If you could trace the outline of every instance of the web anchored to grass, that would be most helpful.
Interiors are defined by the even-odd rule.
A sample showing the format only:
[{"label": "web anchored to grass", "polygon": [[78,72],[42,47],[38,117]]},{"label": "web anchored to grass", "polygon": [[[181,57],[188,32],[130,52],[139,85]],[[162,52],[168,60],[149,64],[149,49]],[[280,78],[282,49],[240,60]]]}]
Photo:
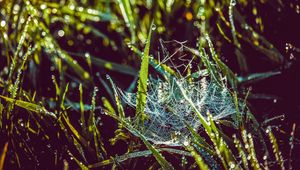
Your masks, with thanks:
[{"label": "web anchored to grass", "polygon": [[[146,138],[147,140],[151,141],[155,144],[163,144],[173,146],[180,146],[185,142],[190,135],[190,133],[186,125],[187,124],[195,130],[198,130],[201,124],[199,119],[188,101],[184,98],[183,93],[179,86],[181,86],[184,90],[188,98],[192,101],[203,117],[207,117],[206,113],[209,111],[215,120],[220,119],[229,115],[236,113],[236,108],[229,91],[226,87],[222,87],[213,82],[209,82],[206,78],[202,78],[199,82],[190,82],[183,78],[181,79],[173,79],[169,81],[163,81],[159,79],[149,79],[147,99],[147,103],[145,109],[145,113],[147,117],[143,127],[136,127]],[[125,92],[120,89],[117,89],[123,101],[131,107],[136,107],[136,100],[137,94]]]}]

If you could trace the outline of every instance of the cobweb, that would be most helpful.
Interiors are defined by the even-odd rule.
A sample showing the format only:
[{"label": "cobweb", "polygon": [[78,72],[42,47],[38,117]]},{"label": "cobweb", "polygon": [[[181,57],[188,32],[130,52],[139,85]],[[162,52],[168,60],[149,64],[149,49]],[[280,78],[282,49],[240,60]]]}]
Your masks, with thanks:
[{"label": "cobweb", "polygon": [[[180,146],[191,135],[186,125],[187,122],[195,131],[199,130],[201,124],[199,119],[187,100],[184,97],[178,85],[184,88],[186,94],[191,100],[203,116],[207,118],[207,112],[208,110],[215,120],[220,119],[229,115],[236,113],[235,105],[229,91],[226,87],[221,87],[215,83],[209,81],[205,78],[203,78],[199,81],[195,82],[190,82],[183,78],[178,80],[174,79],[169,81],[164,81],[160,79],[156,79],[150,78],[148,86],[147,103],[144,111],[147,117],[143,127],[136,127],[146,138],[147,140],[151,141],[155,144],[163,144],[171,146]],[[118,89],[118,92],[124,102],[130,106],[135,108],[137,95],[136,93],[129,93]]]}]

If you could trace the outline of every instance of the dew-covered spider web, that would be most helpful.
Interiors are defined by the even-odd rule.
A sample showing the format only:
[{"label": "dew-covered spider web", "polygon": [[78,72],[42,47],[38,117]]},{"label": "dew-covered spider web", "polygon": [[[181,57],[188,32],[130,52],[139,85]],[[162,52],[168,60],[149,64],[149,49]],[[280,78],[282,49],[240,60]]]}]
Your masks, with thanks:
[{"label": "dew-covered spider web", "polygon": [[[146,127],[136,127],[146,138],[147,140],[151,141],[155,144],[163,144],[171,146],[179,146],[191,135],[186,125],[187,122],[195,131],[199,130],[201,124],[196,114],[188,101],[184,97],[178,85],[184,88],[185,93],[194,104],[203,116],[207,118],[207,112],[208,110],[215,120],[220,119],[229,115],[236,113],[235,105],[229,91],[226,87],[222,87],[213,82],[209,82],[206,78],[204,78],[196,82],[190,82],[183,78],[178,80],[174,79],[168,81],[164,81],[160,79],[156,79],[150,78],[148,86],[147,103],[146,102],[145,113],[147,118],[144,124]],[[125,92],[120,89],[117,89],[123,101],[130,106],[135,108],[137,95],[136,93],[131,93]]]},{"label": "dew-covered spider web", "polygon": [[[189,130],[187,124],[196,131],[200,130],[201,123],[190,102],[194,103],[193,104],[203,117],[206,118],[209,111],[215,121],[230,115],[237,114],[236,106],[228,88],[223,84],[218,83],[212,78],[208,76],[207,69],[201,68],[201,59],[190,52],[190,48],[185,45],[187,41],[180,42],[175,40],[165,41],[160,39],[160,44],[156,59],[158,64],[154,68],[166,65],[177,73],[182,78],[167,78],[163,80],[159,78],[153,78],[150,76],[148,83],[147,100],[144,112],[146,115],[146,119],[143,127],[137,126],[140,123],[136,123],[135,120],[131,121],[132,124],[147,140],[159,145],[162,144],[172,146],[182,146],[183,144],[191,135]],[[133,108],[135,108],[137,104],[137,93],[131,93],[118,89],[119,95],[124,103]],[[199,73],[199,76],[193,77],[190,73]]]}]

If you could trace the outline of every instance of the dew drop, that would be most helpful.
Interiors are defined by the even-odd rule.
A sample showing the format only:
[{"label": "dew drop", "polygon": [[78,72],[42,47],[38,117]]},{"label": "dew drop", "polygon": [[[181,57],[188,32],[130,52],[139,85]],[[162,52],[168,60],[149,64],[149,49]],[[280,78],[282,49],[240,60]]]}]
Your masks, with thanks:
[{"label": "dew drop", "polygon": [[4,21],[3,19],[0,23],[1,28],[2,27],[5,27],[6,23],[5,19]]},{"label": "dew drop", "polygon": [[83,7],[79,7],[76,9],[80,12],[83,12],[84,7],[83,9]]},{"label": "dew drop", "polygon": [[41,34],[43,35],[41,36],[46,36],[46,32],[43,31]]},{"label": "dew drop", "polygon": [[70,10],[75,10],[75,5],[71,4],[69,7]]},{"label": "dew drop", "polygon": [[182,166],[186,165],[188,163],[186,157],[184,156],[182,156],[181,160]]},{"label": "dew drop", "polygon": [[41,4],[40,6],[41,10],[47,9],[45,8],[47,7],[46,4]]},{"label": "dew drop", "polygon": [[249,147],[249,145],[247,143],[245,146],[245,149],[248,149]]},{"label": "dew drop", "polygon": [[184,146],[188,146],[189,145],[189,141],[187,140],[186,139],[183,143]]},{"label": "dew drop", "polygon": [[263,160],[266,160],[267,158],[267,156],[265,154],[263,157]]},{"label": "dew drop", "polygon": [[154,24],[152,24],[151,28],[152,30],[156,30],[157,26]]},{"label": "dew drop", "polygon": [[51,12],[54,14],[56,14],[58,10],[54,8],[53,8]]},{"label": "dew drop", "polygon": [[65,33],[64,30],[60,30],[59,29],[58,34],[59,37],[63,37]]},{"label": "dew drop", "polygon": [[234,169],[235,168],[235,164],[231,163],[230,165],[230,169]]},{"label": "dew drop", "polygon": [[236,4],[236,0],[231,0],[230,4],[233,6],[237,5]]}]

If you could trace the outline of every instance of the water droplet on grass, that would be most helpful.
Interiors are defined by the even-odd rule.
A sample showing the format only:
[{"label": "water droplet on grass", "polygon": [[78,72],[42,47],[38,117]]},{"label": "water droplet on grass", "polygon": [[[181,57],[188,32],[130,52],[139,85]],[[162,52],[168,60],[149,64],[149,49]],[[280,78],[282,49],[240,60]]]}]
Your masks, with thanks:
[{"label": "water droplet on grass", "polygon": [[5,19],[4,21],[3,19],[0,23],[1,28],[2,27],[5,27],[6,23]]},{"label": "water droplet on grass", "polygon": [[231,5],[234,6],[236,5],[236,0],[231,0]]},{"label": "water droplet on grass", "polygon": [[63,37],[65,33],[64,30],[60,30],[59,29],[58,34],[59,37]]},{"label": "water droplet on grass", "polygon": [[152,30],[156,30],[157,26],[154,24],[152,24],[151,28]]},{"label": "water droplet on grass", "polygon": [[45,8],[47,7],[46,4],[41,4],[40,6],[41,10],[47,9]]}]

